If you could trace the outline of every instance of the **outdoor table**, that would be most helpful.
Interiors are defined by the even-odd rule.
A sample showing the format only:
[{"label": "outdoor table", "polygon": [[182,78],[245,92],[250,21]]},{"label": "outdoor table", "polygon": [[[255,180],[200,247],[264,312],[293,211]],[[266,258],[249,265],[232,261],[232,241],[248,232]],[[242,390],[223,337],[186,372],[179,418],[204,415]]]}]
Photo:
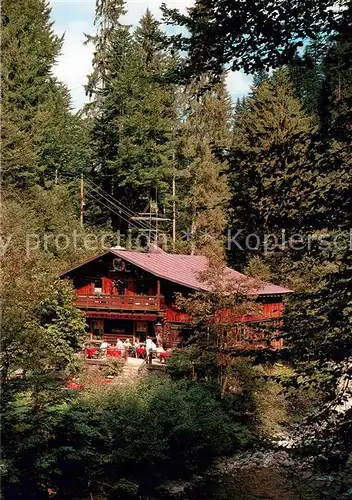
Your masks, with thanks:
[{"label": "outdoor table", "polygon": [[82,384],[71,381],[70,381],[66,384],[66,388],[69,389],[84,389],[84,385]]},{"label": "outdoor table", "polygon": [[167,359],[171,356],[171,352],[167,352],[167,351],[165,352],[160,352],[159,357],[160,355],[160,359]]},{"label": "outdoor table", "polygon": [[90,347],[92,348],[86,348],[86,354],[88,358],[91,358],[97,353],[98,349],[99,348]]},{"label": "outdoor table", "polygon": [[114,357],[122,357],[123,355],[123,351],[115,348],[108,347],[107,350],[107,356]]},{"label": "outdoor table", "polygon": [[137,357],[143,355],[141,356],[145,356],[147,353],[146,349],[141,347],[137,348],[136,351]]}]

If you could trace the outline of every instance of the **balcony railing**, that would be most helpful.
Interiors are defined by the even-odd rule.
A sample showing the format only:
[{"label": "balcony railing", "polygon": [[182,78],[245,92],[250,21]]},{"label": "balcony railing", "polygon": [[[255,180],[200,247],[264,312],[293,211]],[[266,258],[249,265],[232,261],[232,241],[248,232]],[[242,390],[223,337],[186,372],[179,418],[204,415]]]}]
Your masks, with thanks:
[{"label": "balcony railing", "polygon": [[76,295],[75,304],[78,307],[82,309],[102,309],[121,310],[144,311],[156,311],[161,309],[163,302],[162,297],[155,296],[121,295]]}]

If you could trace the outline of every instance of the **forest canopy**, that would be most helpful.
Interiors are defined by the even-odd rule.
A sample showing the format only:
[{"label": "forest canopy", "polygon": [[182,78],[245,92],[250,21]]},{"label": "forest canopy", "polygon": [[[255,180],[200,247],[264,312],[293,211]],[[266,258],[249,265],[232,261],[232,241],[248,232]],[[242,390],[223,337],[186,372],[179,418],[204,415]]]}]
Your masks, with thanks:
[{"label": "forest canopy", "polygon": [[[92,70],[86,81],[87,104],[78,113],[73,110],[70,90],[52,74],[65,40],[56,34],[49,5],[45,0],[3,0],[1,4],[2,46],[1,94],[2,98],[1,323],[2,459],[4,498],[129,498],[147,496],[165,479],[186,477],[209,466],[214,458],[256,446],[282,423],[275,421],[275,407],[289,428],[296,418],[304,428],[318,430],[318,438],[307,452],[320,459],[328,468],[345,467],[351,451],[351,408],[338,415],[333,407],[340,396],[341,381],[351,376],[352,323],[351,198],[351,2],[300,0],[265,1],[199,0],[184,15],[163,5],[163,24],[147,9],[136,27],[124,24],[123,17],[130,5],[122,0],[96,0],[95,34],[86,38],[94,47]],[[228,265],[256,280],[279,284],[294,291],[286,301],[281,333],[284,349],[241,360],[237,352],[220,353],[212,315],[197,316],[189,341],[172,358],[165,378],[147,380],[125,392],[92,385],[91,390],[74,393],[66,389],[67,377],[85,371],[76,359],[87,337],[86,319],[73,305],[73,286],[57,277],[65,269],[115,244],[117,231],[134,250],[143,239],[144,249],[159,235],[170,252],[210,256],[210,269]],[[252,88],[243,98],[234,99],[225,83],[228,70],[239,70],[253,76]],[[182,308],[220,309],[224,297],[215,291],[182,302]],[[125,436],[116,431],[119,425],[129,430]],[[231,393],[231,387],[242,387],[241,395]]]}]

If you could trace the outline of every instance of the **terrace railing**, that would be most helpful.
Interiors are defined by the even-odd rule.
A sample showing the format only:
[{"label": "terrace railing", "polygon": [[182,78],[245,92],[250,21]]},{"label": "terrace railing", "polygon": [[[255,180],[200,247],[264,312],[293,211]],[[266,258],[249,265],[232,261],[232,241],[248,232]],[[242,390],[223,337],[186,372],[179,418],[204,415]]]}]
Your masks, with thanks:
[{"label": "terrace railing", "polygon": [[142,311],[156,311],[161,309],[163,304],[162,297],[158,296],[125,295],[102,295],[76,295],[75,302],[76,306],[82,309],[96,309]]}]

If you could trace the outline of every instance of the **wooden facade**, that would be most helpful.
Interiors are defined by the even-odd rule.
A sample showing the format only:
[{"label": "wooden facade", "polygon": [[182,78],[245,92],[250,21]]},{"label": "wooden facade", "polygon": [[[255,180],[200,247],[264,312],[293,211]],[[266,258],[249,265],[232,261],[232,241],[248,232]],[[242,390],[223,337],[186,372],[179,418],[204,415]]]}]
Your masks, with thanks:
[{"label": "wooden facade", "polygon": [[[180,340],[180,333],[189,320],[186,313],[177,310],[174,306],[174,293],[181,293],[186,296],[193,292],[193,288],[164,277],[158,269],[158,255],[153,255],[149,271],[143,255],[141,267],[135,262],[138,252],[109,251],[104,254],[71,269],[62,274],[62,278],[71,279],[76,293],[75,305],[86,315],[89,331],[93,337],[105,338],[112,342],[119,338],[123,340],[128,337],[132,340],[137,337],[144,341],[147,335],[156,336],[162,336],[165,348],[177,345]],[[247,324],[264,320],[277,320],[281,316],[283,309],[283,294],[267,294],[257,297],[261,305],[261,312],[259,316],[253,317],[249,316],[241,318],[240,322]],[[244,331],[238,328],[237,343],[245,342]],[[163,255],[162,259],[167,262],[167,258]],[[250,332],[247,326],[246,335]],[[190,265],[189,272],[193,270]],[[182,280],[187,281],[187,277]]]}]

